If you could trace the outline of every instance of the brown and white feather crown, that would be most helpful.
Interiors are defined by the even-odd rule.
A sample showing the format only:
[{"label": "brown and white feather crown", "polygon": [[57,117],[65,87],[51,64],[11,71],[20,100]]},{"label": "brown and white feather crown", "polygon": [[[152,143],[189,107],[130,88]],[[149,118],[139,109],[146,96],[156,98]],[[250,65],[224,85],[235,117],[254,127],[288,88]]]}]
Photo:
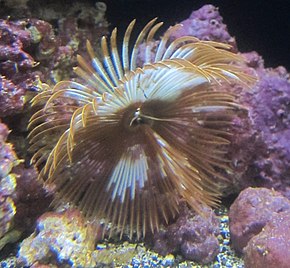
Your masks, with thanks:
[{"label": "brown and white feather crown", "polygon": [[[122,235],[127,226],[131,238],[135,232],[139,238],[149,232],[156,232],[161,224],[176,216],[181,198],[198,211],[199,204],[215,205],[219,202],[220,192],[216,182],[223,177],[219,171],[228,169],[228,161],[225,156],[230,134],[228,130],[232,119],[232,115],[239,106],[235,101],[235,96],[212,88],[213,84],[233,81],[245,83],[253,81],[251,77],[243,73],[238,63],[243,61],[243,57],[228,51],[230,45],[209,41],[201,41],[196,38],[187,36],[179,38],[169,44],[170,34],[177,26],[170,28],[162,38],[155,51],[153,58],[150,44],[156,31],[162,26],[153,19],[143,28],[129,52],[130,38],[135,21],[131,22],[126,31],[120,54],[117,48],[117,29],[113,30],[110,38],[101,38],[102,57],[97,57],[88,41],[87,46],[90,62],[78,55],[78,67],[74,68],[81,82],[69,81],[61,81],[51,89],[48,87],[33,99],[32,105],[45,104],[32,117],[29,123],[31,148],[35,153],[32,160],[37,166],[41,167],[40,176],[48,186],[53,186],[56,192],[56,201],[67,201],[77,206],[85,216],[101,218],[112,225]],[[138,67],[136,62],[139,47],[142,42],[146,44],[144,65]]]}]

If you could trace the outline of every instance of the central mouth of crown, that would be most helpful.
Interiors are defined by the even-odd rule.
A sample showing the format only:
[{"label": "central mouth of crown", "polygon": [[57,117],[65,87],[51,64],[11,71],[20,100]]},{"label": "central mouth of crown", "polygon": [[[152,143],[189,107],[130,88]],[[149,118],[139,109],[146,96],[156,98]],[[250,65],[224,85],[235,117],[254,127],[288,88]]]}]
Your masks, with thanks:
[{"label": "central mouth of crown", "polygon": [[129,124],[129,128],[137,128],[141,126],[142,125],[147,125],[152,126],[153,123],[155,118],[149,114],[148,115],[148,110],[146,114],[141,110],[141,107],[137,107],[133,113],[131,115]]},{"label": "central mouth of crown", "polygon": [[138,107],[134,113],[134,115],[131,120],[129,124],[130,127],[135,127],[139,125],[144,124],[146,123],[144,115],[141,112],[141,107]]},{"label": "central mouth of crown", "polygon": [[168,110],[168,102],[161,101],[157,100],[153,100],[155,101],[137,102],[130,105],[126,108],[119,112],[122,114],[122,119],[121,123],[123,127],[130,131],[135,131],[146,126],[152,127],[159,122],[170,122],[174,119],[169,118],[167,114]]},{"label": "central mouth of crown", "polygon": [[146,113],[142,107],[142,103],[136,103],[126,108],[128,109],[126,109],[123,113],[123,120],[122,118],[123,123],[122,123],[124,127],[132,131],[132,130],[136,130],[142,126],[147,125],[152,126],[153,123],[155,118],[154,117],[146,108]]}]

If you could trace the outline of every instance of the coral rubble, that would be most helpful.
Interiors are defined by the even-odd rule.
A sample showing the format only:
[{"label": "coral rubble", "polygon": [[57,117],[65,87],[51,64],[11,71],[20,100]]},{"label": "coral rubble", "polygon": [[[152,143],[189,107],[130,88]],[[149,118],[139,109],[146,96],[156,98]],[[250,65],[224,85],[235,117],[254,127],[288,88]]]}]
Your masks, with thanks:
[{"label": "coral rubble", "polygon": [[[36,230],[32,235],[24,240],[20,246],[17,261],[18,265],[30,265],[35,268],[58,267],[63,268],[68,267],[132,267],[136,268],[143,267],[204,267],[196,262],[170,254],[162,256],[147,247],[142,243],[135,244],[126,242],[120,243],[115,243],[106,241],[101,241],[94,246],[94,231],[92,234],[88,223],[84,221],[81,215],[77,210],[70,209],[65,212],[54,212],[46,213],[39,218]],[[241,262],[232,252],[226,252],[222,248],[216,259],[211,255],[204,251],[203,254],[210,256],[207,258],[215,261],[210,263],[211,267],[219,267],[220,263],[229,267],[242,267]],[[215,227],[215,231],[223,236],[218,238],[220,244],[219,246],[224,248],[228,243],[228,231],[227,222],[224,218],[226,210],[221,210],[218,214],[222,217],[219,219],[214,216],[213,211],[205,209],[204,212],[214,219],[214,223],[219,223],[220,233]],[[190,225],[198,228],[198,221],[194,224],[195,217],[181,220],[179,224],[185,230],[190,231]],[[201,247],[206,251],[206,244],[201,241]],[[210,230],[206,227],[210,224],[199,223],[204,226],[206,231]],[[194,249],[194,242],[190,244]],[[197,239],[196,242],[196,247],[198,246]],[[189,212],[185,209],[185,213]],[[215,251],[219,251],[216,247]]]}]

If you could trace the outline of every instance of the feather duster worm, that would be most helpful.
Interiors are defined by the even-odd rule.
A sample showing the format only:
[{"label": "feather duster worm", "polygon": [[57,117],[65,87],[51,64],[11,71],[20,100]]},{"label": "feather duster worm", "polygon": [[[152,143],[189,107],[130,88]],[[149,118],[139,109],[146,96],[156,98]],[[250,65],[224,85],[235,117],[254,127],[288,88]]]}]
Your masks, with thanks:
[{"label": "feather duster worm", "polygon": [[[79,207],[85,216],[103,219],[122,235],[127,225],[131,238],[135,232],[138,238],[159,229],[161,222],[167,222],[178,213],[178,205],[181,197],[194,209],[198,211],[198,204],[217,205],[220,194],[216,179],[225,179],[217,170],[229,170],[225,156],[229,133],[227,129],[231,122],[231,115],[239,107],[233,95],[212,89],[212,84],[233,80],[247,82],[253,79],[244,73],[233,62],[243,62],[242,57],[228,51],[229,45],[208,41],[202,41],[188,36],[179,38],[169,44],[170,35],[179,25],[170,28],[160,40],[153,57],[150,44],[155,33],[162,24],[153,19],[141,31],[130,53],[129,44],[130,37],[135,21],[128,26],[123,41],[121,54],[117,48],[117,29],[113,30],[109,42],[104,36],[101,41],[102,57],[97,57],[88,41],[87,46],[90,62],[78,55],[78,66],[74,69],[82,82],[66,81],[59,82],[53,89],[48,88],[33,99],[33,105],[45,103],[44,107],[36,112],[32,117],[29,123],[31,148],[35,153],[32,160],[38,166],[43,166],[39,176],[49,186],[53,186],[56,192],[56,203],[67,201]],[[138,67],[136,62],[139,44],[146,42],[145,64]]]}]

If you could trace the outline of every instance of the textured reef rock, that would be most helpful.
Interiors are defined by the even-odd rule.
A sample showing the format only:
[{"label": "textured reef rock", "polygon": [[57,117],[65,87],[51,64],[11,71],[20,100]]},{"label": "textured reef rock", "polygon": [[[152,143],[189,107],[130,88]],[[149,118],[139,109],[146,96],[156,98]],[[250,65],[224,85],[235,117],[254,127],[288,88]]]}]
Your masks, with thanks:
[{"label": "textured reef rock", "polygon": [[228,33],[227,26],[223,23],[223,19],[220,14],[217,7],[210,5],[205,5],[197,10],[192,12],[189,18],[181,22],[182,26],[181,28],[172,34],[172,38],[176,39],[177,38],[188,35],[190,36],[194,36],[202,40],[207,40],[220,42],[225,43],[232,45],[234,50],[237,50],[236,43],[235,39]]},{"label": "textured reef rock", "polygon": [[[254,142],[244,148],[244,154],[253,153],[248,163],[247,168],[240,179],[240,183],[245,186],[260,186],[269,188],[273,188],[290,198],[290,143],[289,139],[290,131],[290,84],[289,75],[283,67],[264,69],[261,65],[257,64],[256,70],[259,80],[255,87],[247,91],[240,95],[241,102],[248,107],[251,125],[247,134]],[[255,53],[251,55],[246,55],[250,58],[256,58]]]},{"label": "textured reef rock", "polygon": [[24,51],[29,47],[31,40],[29,32],[25,30],[25,26],[23,21],[14,22],[6,20],[0,20],[0,108],[0,113],[1,117],[13,114],[18,113],[22,110],[25,100],[25,91],[33,87],[33,83],[34,79],[32,73],[36,63],[30,54]]},{"label": "textured reef rock", "polygon": [[1,78],[0,76],[0,113],[3,117],[4,116],[10,115],[18,112],[22,110],[24,103],[24,90],[18,86],[16,85],[11,81],[2,76]]},{"label": "textured reef rock", "polygon": [[[26,101],[29,100],[29,92],[41,90],[39,79],[48,83],[54,83],[62,79],[67,79],[73,77],[72,66],[76,65],[76,55],[85,51],[86,43],[86,39],[91,40],[92,44],[97,47],[99,38],[107,33],[107,24],[104,17],[106,7],[103,3],[99,3],[95,9],[73,5],[66,14],[66,16],[60,16],[55,20],[46,21],[39,19],[0,19],[0,116],[3,117],[21,112]],[[58,26],[56,29],[51,23]],[[37,7],[43,7],[42,4]]]},{"label": "textured reef rock", "polygon": [[29,233],[33,231],[35,222],[37,218],[47,210],[52,200],[51,194],[45,191],[42,186],[41,182],[37,180],[38,174],[37,170],[32,167],[26,168],[22,163],[12,170],[17,174],[16,187],[14,198],[15,205],[17,210],[14,221],[17,228],[21,230]]},{"label": "textured reef rock", "polygon": [[219,221],[212,209],[205,207],[202,209],[203,216],[197,214],[185,208],[184,208],[176,222],[166,228],[155,235],[154,242],[154,250],[163,255],[171,253],[179,253],[186,259],[195,261],[204,264],[212,262],[219,252],[219,243],[217,236],[219,233]]},{"label": "textured reef rock", "polygon": [[269,268],[273,268],[277,267],[282,268],[288,268],[290,261],[290,231],[290,210],[282,212],[276,214],[271,218],[260,233],[252,238],[248,243],[244,250],[245,254],[245,268],[261,268],[265,267]]},{"label": "textured reef rock", "polygon": [[12,172],[13,167],[17,166],[20,162],[17,157],[13,149],[12,144],[6,142],[7,137],[9,133],[7,126],[0,121],[0,251],[7,243],[14,242],[19,238],[19,232],[13,230],[14,219],[16,212],[16,207],[14,201],[14,195],[16,191],[16,174]]},{"label": "textured reef rock", "polygon": [[92,254],[94,247],[95,238],[90,229],[86,224],[78,211],[74,210],[69,210],[63,213],[49,212],[42,215],[38,220],[36,230],[31,236],[27,238],[21,243],[19,252],[18,253],[18,261],[19,265],[30,266],[38,262],[44,264],[50,263],[54,264],[61,263],[69,263],[74,267],[93,267],[95,264],[92,258]]},{"label": "textured reef rock", "polygon": [[261,232],[267,223],[271,222],[273,217],[283,212],[286,212],[290,214],[290,201],[279,193],[275,191],[264,188],[248,188],[243,190],[231,206],[229,214],[231,239],[233,248],[242,254],[244,247],[248,244],[249,240]]},{"label": "textured reef rock", "polygon": [[228,90],[233,91],[237,96],[239,103],[248,109],[247,115],[236,119],[234,123],[233,135],[233,139],[230,151],[230,157],[232,160],[232,167],[234,171],[234,187],[239,190],[251,186],[273,188],[290,198],[290,143],[288,138],[290,134],[290,119],[289,114],[290,110],[289,106],[290,100],[290,84],[289,75],[284,67],[270,68],[265,68],[262,57],[255,52],[243,54],[247,61],[246,71],[255,71],[258,81],[254,87],[245,89],[234,86]]},{"label": "textured reef rock", "polygon": [[38,173],[34,168],[25,168],[23,164],[21,164],[22,161],[17,158],[12,144],[5,142],[9,133],[7,126],[0,122],[0,251],[7,243],[12,243],[18,240],[23,232],[31,232],[35,221],[47,208],[51,200],[51,199],[43,189],[40,183],[36,180]]}]

